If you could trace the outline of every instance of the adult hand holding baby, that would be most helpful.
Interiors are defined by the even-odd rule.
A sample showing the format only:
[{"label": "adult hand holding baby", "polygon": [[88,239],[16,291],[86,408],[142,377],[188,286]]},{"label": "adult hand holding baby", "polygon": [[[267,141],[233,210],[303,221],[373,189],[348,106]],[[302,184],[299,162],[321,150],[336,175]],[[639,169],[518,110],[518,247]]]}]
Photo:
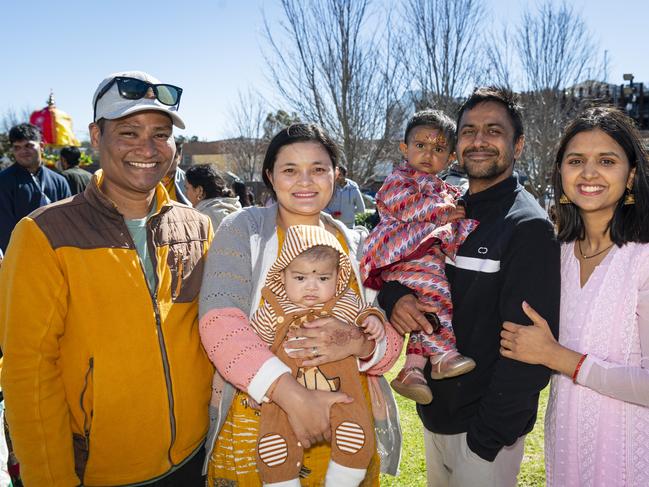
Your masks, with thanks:
[{"label": "adult hand holding baby", "polygon": [[297,359],[303,359],[302,366],[306,367],[319,365],[343,359],[350,356],[363,357],[370,355],[375,344],[368,339],[361,329],[344,322],[334,317],[325,317],[304,324],[298,329],[290,330],[287,336],[291,341],[291,347],[285,349],[289,357]]},{"label": "adult hand holding baby", "polygon": [[411,332],[422,330],[428,334],[434,333],[433,324],[426,318],[425,313],[434,313],[435,309],[422,303],[415,295],[408,294],[401,297],[396,303],[390,317],[390,322],[398,333],[404,335]]},{"label": "adult hand holding baby", "polygon": [[334,403],[350,403],[354,400],[346,394],[338,392],[311,391],[298,384],[289,374],[283,374],[277,381],[270,399],[285,411],[296,438],[305,449],[323,441],[331,442],[330,410]]}]

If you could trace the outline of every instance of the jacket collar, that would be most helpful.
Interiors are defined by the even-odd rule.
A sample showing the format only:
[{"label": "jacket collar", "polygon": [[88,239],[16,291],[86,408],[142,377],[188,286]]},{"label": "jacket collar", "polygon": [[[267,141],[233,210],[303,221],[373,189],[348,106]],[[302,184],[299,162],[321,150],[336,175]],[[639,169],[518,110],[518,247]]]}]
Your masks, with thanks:
[{"label": "jacket collar", "polygon": [[[90,183],[84,191],[84,197],[92,207],[96,209],[109,218],[117,220],[123,220],[123,215],[121,214],[112,200],[106,196],[100,188],[103,180],[103,172],[100,168],[94,174]],[[155,201],[156,207],[153,213],[154,215],[162,213],[171,208],[172,204],[169,195],[160,181],[155,188]]]},{"label": "jacket collar", "polygon": [[496,201],[507,195],[514,193],[519,185],[517,177],[513,175],[504,180],[484,190],[477,193],[471,194],[467,192],[463,198],[466,202],[468,204],[472,205],[487,201]]},{"label": "jacket collar", "polygon": [[[32,178],[32,173],[24,167],[14,161],[13,167],[14,166],[16,171],[25,176],[29,178]],[[39,177],[43,177],[47,174],[45,170],[45,165],[41,164],[33,175]]]}]

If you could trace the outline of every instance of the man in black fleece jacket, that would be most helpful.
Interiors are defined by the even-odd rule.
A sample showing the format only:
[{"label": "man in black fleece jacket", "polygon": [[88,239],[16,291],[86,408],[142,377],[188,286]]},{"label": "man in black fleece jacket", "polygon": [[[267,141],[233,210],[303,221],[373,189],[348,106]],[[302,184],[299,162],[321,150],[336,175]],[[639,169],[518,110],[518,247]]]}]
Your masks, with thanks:
[{"label": "man in black fleece jacket", "polygon": [[[539,393],[549,382],[550,370],[542,366],[525,364],[500,356],[500,334],[503,321],[532,324],[521,309],[524,300],[547,319],[554,334],[558,335],[560,289],[560,253],[553,229],[544,211],[513,175],[514,161],[522,154],[524,139],[520,109],[514,94],[495,88],[478,88],[459,110],[457,154],[469,177],[469,189],[465,197],[467,217],[478,220],[480,224],[460,248],[455,261],[447,260],[446,271],[450,282],[454,309],[453,325],[459,352],[474,359],[478,366],[467,374],[443,380],[430,380],[430,363],[424,371],[434,395],[432,403],[418,406],[418,413],[425,427],[425,443],[429,486],[515,486],[522,459],[525,435],[533,428],[536,418]],[[403,333],[430,327],[422,312],[431,310],[418,301],[410,289],[396,282],[388,282],[379,293],[379,301],[395,327]]]}]

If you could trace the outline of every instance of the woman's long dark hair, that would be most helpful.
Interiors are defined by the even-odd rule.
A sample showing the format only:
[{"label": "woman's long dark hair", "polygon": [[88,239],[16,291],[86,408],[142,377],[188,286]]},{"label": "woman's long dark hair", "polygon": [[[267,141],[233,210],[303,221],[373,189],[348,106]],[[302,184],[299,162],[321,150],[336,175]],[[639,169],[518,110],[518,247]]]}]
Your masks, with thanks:
[{"label": "woman's long dark hair", "polygon": [[566,127],[557,152],[553,177],[555,205],[557,211],[558,239],[563,242],[568,242],[585,239],[585,227],[577,206],[571,203],[561,205],[560,198],[564,192],[561,179],[560,168],[568,144],[578,133],[596,130],[601,130],[617,142],[623,149],[629,161],[631,169],[636,168],[631,190],[635,199],[635,205],[624,205],[624,194],[618,202],[612,218],[608,226],[612,241],[618,246],[631,242],[649,243],[649,174],[647,153],[643,146],[639,133],[632,120],[618,109],[610,107],[592,107],[585,110],[569,123]]},{"label": "woman's long dark hair", "polygon": [[209,199],[217,197],[231,197],[233,193],[228,189],[224,180],[213,166],[209,164],[197,164],[189,168],[186,173],[186,179],[195,188],[201,187],[205,198]]},{"label": "woman's long dark hair", "polygon": [[245,208],[253,205],[249,194],[248,189],[244,183],[240,181],[234,181],[232,184],[232,189],[235,195],[238,196],[241,206]]}]

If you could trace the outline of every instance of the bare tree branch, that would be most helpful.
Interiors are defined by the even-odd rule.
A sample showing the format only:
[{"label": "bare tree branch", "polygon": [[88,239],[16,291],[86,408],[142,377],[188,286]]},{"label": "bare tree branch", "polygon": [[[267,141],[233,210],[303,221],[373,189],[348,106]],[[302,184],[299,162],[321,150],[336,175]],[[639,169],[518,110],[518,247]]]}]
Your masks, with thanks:
[{"label": "bare tree branch", "polygon": [[[566,2],[558,5],[549,0],[545,2],[525,12],[513,34],[504,30],[500,36],[495,36],[487,52],[491,72],[495,81],[511,87],[513,83],[511,74],[513,69],[520,67],[522,98],[526,131],[525,150],[518,167],[528,176],[527,187],[541,201],[550,187],[556,147],[566,122],[580,109],[581,98],[573,96],[570,88],[587,74],[596,72],[595,43],[582,18]],[[519,62],[520,66],[513,63],[514,58]]]},{"label": "bare tree branch", "polygon": [[[388,24],[372,19],[371,0],[324,0],[317,2],[304,2],[297,0],[280,0],[286,19],[273,29],[266,20],[265,29],[270,49],[265,53],[270,75],[282,98],[304,120],[319,123],[340,143],[347,161],[349,176],[363,182],[371,178],[377,161],[385,154],[388,146],[396,136],[402,122],[396,96],[401,90],[397,87],[402,79],[401,70],[396,69],[396,58],[392,55],[391,38],[387,32],[381,36],[381,29],[373,27]],[[367,26],[373,20],[372,28]]]},{"label": "bare tree branch", "polygon": [[7,132],[14,126],[23,123],[28,123],[32,112],[35,110],[31,108],[26,106],[21,109],[17,110],[12,107],[8,108],[2,115],[0,118],[0,132]]},{"label": "bare tree branch", "polygon": [[265,123],[268,113],[260,96],[251,91],[244,93],[240,91],[237,104],[231,107],[229,115],[231,126],[232,137],[227,143],[227,151],[231,156],[234,171],[241,177],[248,181],[260,180],[264,154],[268,141],[264,138],[265,132]]},{"label": "bare tree branch", "polygon": [[519,64],[516,61],[516,55],[512,47],[513,43],[512,36],[506,25],[500,32],[488,34],[487,46],[485,50],[489,75],[482,81],[486,84],[502,86],[512,90],[514,89],[515,83],[514,73]]},{"label": "bare tree branch", "polygon": [[528,11],[524,13],[522,21],[515,37],[515,44],[520,57],[527,88],[534,91],[540,91],[548,89],[556,91],[581,81],[582,77],[594,63],[595,45],[583,19],[566,3],[556,6],[549,0],[538,7],[536,11]]},{"label": "bare tree branch", "polygon": [[404,7],[404,18],[403,33],[399,45],[399,51],[404,60],[409,77],[413,82],[413,88],[421,92],[419,106],[431,106],[453,112],[457,106],[457,101],[475,82],[483,69],[484,62],[482,48],[483,38],[484,10],[481,2],[477,0],[407,0]]}]

